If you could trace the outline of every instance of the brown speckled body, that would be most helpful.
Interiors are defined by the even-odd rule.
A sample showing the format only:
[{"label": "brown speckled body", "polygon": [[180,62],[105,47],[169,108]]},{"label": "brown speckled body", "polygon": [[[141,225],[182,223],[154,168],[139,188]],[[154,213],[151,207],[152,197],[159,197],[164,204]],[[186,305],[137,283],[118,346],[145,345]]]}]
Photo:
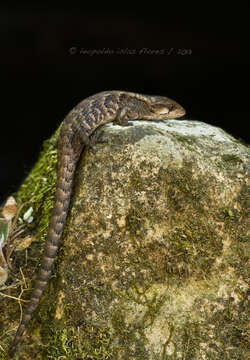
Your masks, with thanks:
[{"label": "brown speckled body", "polygon": [[110,122],[115,121],[124,126],[131,125],[128,120],[144,119],[147,120],[158,120],[181,117],[185,114],[185,110],[177,103],[169,98],[158,96],[151,96],[121,91],[108,91],[99,93],[88,98],[79,103],[66,117],[63,123],[60,134],[58,144],[58,172],[57,187],[54,206],[48,232],[45,250],[43,256],[41,266],[36,279],[33,292],[18,329],[12,346],[9,353],[12,358],[24,332],[38,305],[49,279],[52,269],[52,267],[60,242],[69,207],[73,184],[75,168],[83,148],[90,145],[90,135],[99,127]]}]

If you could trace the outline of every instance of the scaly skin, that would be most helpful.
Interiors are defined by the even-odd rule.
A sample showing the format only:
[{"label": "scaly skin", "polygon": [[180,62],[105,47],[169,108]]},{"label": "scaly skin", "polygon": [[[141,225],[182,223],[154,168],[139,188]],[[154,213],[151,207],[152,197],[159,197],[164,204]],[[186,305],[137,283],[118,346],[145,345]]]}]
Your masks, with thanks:
[{"label": "scaly skin", "polygon": [[33,292],[18,329],[12,346],[9,353],[12,358],[19,342],[40,301],[49,279],[60,242],[69,207],[73,184],[75,168],[84,146],[90,146],[90,135],[99,127],[107,123],[115,121],[124,126],[132,125],[127,121],[136,119],[151,120],[158,120],[181,117],[185,114],[185,110],[178,104],[174,101],[166,97],[142,95],[134,93],[121,91],[105,91],[87,98],[78,104],[66,117],[62,126],[58,143],[58,166],[57,187],[54,206],[47,236],[46,245],[41,264],[34,286]]}]

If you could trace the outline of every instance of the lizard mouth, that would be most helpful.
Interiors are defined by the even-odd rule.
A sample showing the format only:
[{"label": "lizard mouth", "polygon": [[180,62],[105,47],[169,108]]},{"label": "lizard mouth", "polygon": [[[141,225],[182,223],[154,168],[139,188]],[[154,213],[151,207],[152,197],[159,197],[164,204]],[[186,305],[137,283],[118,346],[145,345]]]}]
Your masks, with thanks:
[{"label": "lizard mouth", "polygon": [[161,115],[165,115],[170,113],[168,112],[172,111],[167,108],[162,108],[164,109],[159,109],[157,112],[157,114]]},{"label": "lizard mouth", "polygon": [[162,104],[154,104],[152,108],[152,109],[156,116],[158,116],[162,117],[167,116],[168,118],[172,117],[175,118],[175,117],[179,118],[185,115],[186,113],[185,109],[179,105],[177,106],[174,104],[170,104],[172,105],[165,106]]},{"label": "lizard mouth", "polygon": [[[186,112],[184,108],[180,107],[177,109],[173,109],[173,112],[172,110],[173,117],[178,117],[178,119],[182,119],[186,114]],[[171,115],[171,110],[170,113]]]},{"label": "lizard mouth", "polygon": [[185,120],[186,118],[186,113],[185,113],[177,118],[180,120]]}]

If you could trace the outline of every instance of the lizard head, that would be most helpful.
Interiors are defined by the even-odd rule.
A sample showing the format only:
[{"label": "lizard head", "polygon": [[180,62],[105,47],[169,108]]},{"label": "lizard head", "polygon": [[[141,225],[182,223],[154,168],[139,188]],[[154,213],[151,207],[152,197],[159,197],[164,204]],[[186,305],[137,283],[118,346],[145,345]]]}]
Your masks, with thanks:
[{"label": "lizard head", "polygon": [[157,121],[167,119],[172,119],[179,118],[185,115],[186,111],[182,106],[175,101],[167,97],[159,96],[144,95],[136,93],[125,93],[121,92],[120,97],[123,98],[122,109],[119,114],[120,119],[122,119],[126,121],[131,120],[153,120]]},{"label": "lizard head", "polygon": [[179,104],[173,100],[166,97],[158,96],[150,96],[148,101],[147,102],[149,106],[144,110],[146,110],[144,114],[142,114],[142,119],[154,120],[169,119],[173,119],[178,118],[184,116],[186,112],[184,108]]},{"label": "lizard head", "polygon": [[161,96],[157,96],[143,95],[135,93],[127,99],[126,108],[125,106],[126,111],[126,115],[128,119],[156,120],[172,119],[179,118],[185,115],[186,111],[182,106],[175,101],[169,98]]}]

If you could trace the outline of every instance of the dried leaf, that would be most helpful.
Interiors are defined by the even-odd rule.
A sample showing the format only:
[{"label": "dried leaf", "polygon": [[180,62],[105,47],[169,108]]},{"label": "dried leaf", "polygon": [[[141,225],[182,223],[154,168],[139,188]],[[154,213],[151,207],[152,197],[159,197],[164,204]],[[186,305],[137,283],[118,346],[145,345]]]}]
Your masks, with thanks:
[{"label": "dried leaf", "polygon": [[37,241],[36,240],[35,236],[26,235],[28,236],[25,237],[20,239],[20,238],[15,240],[15,245],[14,243],[15,251],[22,251],[29,247],[33,241]]},{"label": "dried leaf", "polygon": [[12,219],[16,214],[17,209],[16,202],[15,198],[11,196],[7,198],[7,200],[5,205],[2,211],[2,216],[8,221],[12,220]]}]

